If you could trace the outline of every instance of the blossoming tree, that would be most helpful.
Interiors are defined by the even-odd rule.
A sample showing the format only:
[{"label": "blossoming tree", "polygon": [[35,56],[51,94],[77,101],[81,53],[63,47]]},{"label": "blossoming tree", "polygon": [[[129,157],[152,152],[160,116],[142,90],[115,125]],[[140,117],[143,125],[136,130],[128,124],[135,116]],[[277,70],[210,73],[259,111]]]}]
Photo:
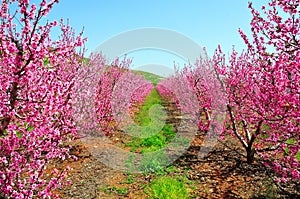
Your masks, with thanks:
[{"label": "blossoming tree", "polygon": [[[269,10],[264,5],[262,8],[264,15],[255,10],[249,2],[249,7],[253,16],[251,26],[253,40],[252,43],[240,29],[239,31],[248,49],[239,55],[234,49],[227,63],[220,46],[210,60],[201,58],[193,66],[187,66],[172,79],[168,79],[159,84],[170,86],[169,90],[159,88],[160,93],[172,96],[171,90],[176,90],[177,86],[175,79],[188,80],[189,85],[197,97],[199,114],[204,116],[198,118],[198,125],[200,129],[206,131],[211,128],[211,114],[215,108],[212,102],[222,99],[217,105],[225,104],[226,117],[222,135],[231,135],[237,139],[245,150],[248,164],[255,160],[255,154],[259,154],[263,159],[265,165],[272,168],[279,176],[276,180],[283,182],[300,179],[299,165],[300,131],[300,47],[299,39],[300,33],[299,1],[295,0],[287,1],[272,0],[269,4]],[[228,100],[223,99],[222,91]],[[220,95],[215,95],[220,88]],[[221,84],[216,84],[217,79]]]},{"label": "blossoming tree", "polygon": [[[42,24],[43,18],[47,15],[58,0],[42,0],[40,4],[32,4],[27,0],[2,0],[0,7],[0,101],[0,192],[6,196],[16,198],[48,197],[52,195],[51,190],[62,184],[62,179],[66,173],[62,170],[54,169],[50,172],[50,176],[46,177],[44,172],[47,164],[52,159],[57,158],[64,159],[69,157],[68,149],[61,146],[63,142],[71,139],[76,132],[72,119],[71,98],[71,93],[77,70],[82,59],[76,48],[82,46],[84,41],[80,35],[76,36],[73,30],[61,20],[59,24],[55,21],[48,21]],[[57,40],[51,40],[50,33],[52,28],[59,25],[62,33]]]},{"label": "blossoming tree", "polygon": [[288,180],[300,180],[299,164],[300,133],[300,65],[300,32],[299,1],[295,0],[287,1],[271,0],[267,9],[264,5],[262,8],[264,14],[261,14],[252,7],[252,3],[248,3],[253,17],[250,24],[252,33],[253,41],[249,41],[248,37],[240,30],[239,31],[247,47],[247,51],[240,54],[233,50],[228,64],[225,63],[224,57],[220,49],[215,53],[214,60],[220,79],[223,83],[229,101],[227,105],[230,127],[226,131],[238,138],[247,152],[247,161],[251,164],[254,160],[254,154],[259,153],[265,160],[265,165],[270,167],[281,176],[278,180],[284,182]]}]

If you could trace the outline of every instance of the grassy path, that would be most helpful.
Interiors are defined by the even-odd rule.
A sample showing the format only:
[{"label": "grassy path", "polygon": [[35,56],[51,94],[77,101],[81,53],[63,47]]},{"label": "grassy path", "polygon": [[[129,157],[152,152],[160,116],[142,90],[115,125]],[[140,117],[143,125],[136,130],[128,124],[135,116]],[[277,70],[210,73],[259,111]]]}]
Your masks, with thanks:
[{"label": "grassy path", "polygon": [[[126,147],[131,147],[130,151],[133,152],[141,152],[141,153],[159,150],[160,149],[164,147],[172,140],[175,135],[176,131],[173,125],[165,123],[163,126],[160,130],[153,135],[149,137],[145,138],[141,138],[135,137],[129,142],[126,145]],[[146,98],[144,103],[140,108],[139,112],[135,115],[134,120],[136,123],[142,127],[151,128],[150,123],[151,125],[151,117],[149,113],[151,107],[155,105],[155,104],[162,105],[163,102],[155,88]],[[151,131],[151,129],[148,130]]]},{"label": "grassy path", "polygon": [[[181,199],[194,198],[283,198],[270,179],[261,165],[257,163],[249,165],[239,160],[243,160],[241,149],[239,143],[229,139],[217,144],[207,157],[199,159],[197,155],[202,145],[205,134],[202,132],[197,132],[194,139],[190,144],[189,149],[173,163],[154,172],[134,173],[136,172],[124,172],[120,170],[115,170],[98,160],[90,151],[96,147],[108,149],[96,141],[88,145],[83,143],[79,140],[75,143],[73,143],[72,154],[78,157],[78,161],[67,160],[63,162],[54,162],[52,166],[62,168],[69,164],[72,168],[68,175],[67,179],[73,181],[70,185],[57,190],[62,199],[76,198],[95,198],[100,199],[129,198],[134,199],[159,198],[170,199],[177,198]],[[182,122],[181,115],[174,104],[162,99],[155,89],[148,96],[143,104],[139,106],[134,115],[134,119],[135,123],[142,127],[146,127],[152,122],[149,116],[149,112],[154,104],[160,104],[167,113],[167,119],[161,130],[149,137],[145,138],[138,138],[126,135],[123,131],[119,131],[113,136],[109,138],[115,146],[136,154],[143,154],[158,150],[165,147],[176,134],[176,130],[180,122]],[[156,84],[160,78],[152,74],[151,75],[145,74],[146,78]],[[156,167],[156,162],[154,161],[149,163],[146,168]]]}]

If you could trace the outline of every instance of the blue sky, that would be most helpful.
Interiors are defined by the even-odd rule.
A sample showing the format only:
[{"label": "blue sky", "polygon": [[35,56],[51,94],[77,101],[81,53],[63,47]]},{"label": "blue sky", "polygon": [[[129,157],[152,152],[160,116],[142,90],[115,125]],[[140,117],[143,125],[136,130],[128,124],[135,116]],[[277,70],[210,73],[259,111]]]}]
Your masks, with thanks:
[{"label": "blue sky", "polygon": [[[86,46],[88,50],[86,56],[102,43],[111,38],[121,33],[140,28],[153,27],[172,30],[187,36],[202,47],[206,47],[209,55],[212,55],[219,43],[226,53],[230,53],[233,44],[239,52],[245,47],[238,33],[238,28],[244,30],[247,35],[250,35],[250,25],[251,15],[248,7],[248,0],[216,0],[212,1],[206,0],[150,0],[87,0],[83,1],[75,0],[60,0],[60,3],[55,5],[48,17],[50,19],[69,18],[72,26],[79,32],[84,26],[84,34],[88,39]],[[181,64],[180,58],[165,52],[161,52],[153,50],[145,50],[142,52],[136,52],[128,55],[133,58],[135,66],[151,63],[156,63],[164,65],[172,65],[174,61]],[[256,0],[252,3],[257,8],[267,4],[267,0]]]}]

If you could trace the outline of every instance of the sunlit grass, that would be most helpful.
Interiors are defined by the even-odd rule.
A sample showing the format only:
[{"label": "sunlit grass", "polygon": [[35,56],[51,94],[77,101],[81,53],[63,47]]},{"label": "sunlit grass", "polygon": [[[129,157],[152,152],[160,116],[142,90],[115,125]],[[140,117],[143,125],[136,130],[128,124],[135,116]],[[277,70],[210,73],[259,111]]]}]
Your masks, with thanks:
[{"label": "sunlit grass", "polygon": [[[174,137],[176,133],[174,128],[173,126],[168,124],[164,124],[162,128],[162,129],[157,132],[155,132],[155,134],[145,138],[140,138],[136,137],[132,138],[132,140],[126,144],[127,147],[131,147],[131,151],[134,152],[138,149],[140,149],[140,152],[144,153],[145,152],[155,151],[160,149],[166,146]],[[149,111],[153,105],[158,104],[162,104],[162,100],[159,95],[155,88],[146,98],[144,103],[141,107],[139,112],[135,115],[134,119],[136,123],[137,124],[143,127],[147,127],[151,128],[150,123],[151,125],[151,119],[149,115]]]},{"label": "sunlit grass", "polygon": [[150,183],[150,191],[149,189],[150,198],[161,199],[185,199],[189,198],[189,196],[186,185],[183,179],[165,176],[163,176],[156,179]]}]

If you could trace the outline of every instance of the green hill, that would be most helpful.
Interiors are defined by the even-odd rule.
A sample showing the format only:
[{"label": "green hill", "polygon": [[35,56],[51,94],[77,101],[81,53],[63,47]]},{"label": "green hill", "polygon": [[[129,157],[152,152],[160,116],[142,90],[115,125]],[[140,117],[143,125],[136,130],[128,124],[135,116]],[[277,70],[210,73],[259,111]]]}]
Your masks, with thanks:
[{"label": "green hill", "polygon": [[155,74],[143,71],[136,70],[132,70],[133,73],[141,75],[144,75],[145,79],[146,79],[151,82],[152,82],[154,86],[156,86],[158,82],[159,82],[164,79],[163,77],[156,75]]}]

